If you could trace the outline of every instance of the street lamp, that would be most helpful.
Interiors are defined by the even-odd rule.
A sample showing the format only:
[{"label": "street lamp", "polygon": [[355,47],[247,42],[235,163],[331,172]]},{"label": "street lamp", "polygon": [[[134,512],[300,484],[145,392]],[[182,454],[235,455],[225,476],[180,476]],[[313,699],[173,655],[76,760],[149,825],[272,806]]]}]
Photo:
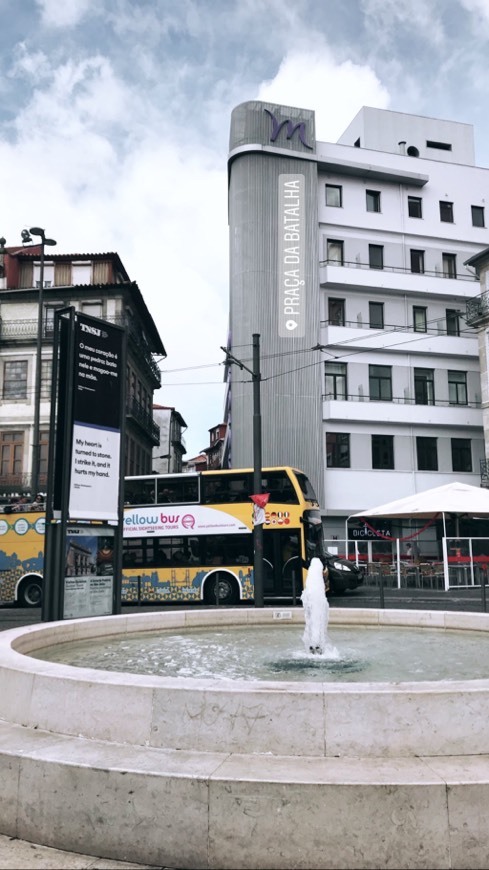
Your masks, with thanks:
[{"label": "street lamp", "polygon": [[23,243],[32,242],[32,236],[39,236],[41,240],[40,245],[41,249],[40,262],[38,308],[38,320],[35,381],[34,410],[34,423],[33,434],[32,457],[31,497],[35,498],[39,490],[40,454],[40,414],[41,392],[42,352],[43,322],[43,300],[44,278],[44,251],[46,245],[51,246],[56,245],[56,241],[46,237],[44,229],[37,227],[33,227],[28,230],[23,230],[21,234]]}]

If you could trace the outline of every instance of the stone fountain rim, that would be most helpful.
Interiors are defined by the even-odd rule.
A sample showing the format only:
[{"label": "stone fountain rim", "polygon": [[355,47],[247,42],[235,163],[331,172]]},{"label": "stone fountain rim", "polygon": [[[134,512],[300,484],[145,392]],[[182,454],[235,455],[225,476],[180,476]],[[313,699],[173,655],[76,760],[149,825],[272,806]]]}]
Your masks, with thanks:
[{"label": "stone fountain rim", "polygon": [[[135,613],[65,620],[10,629],[0,634],[0,667],[46,677],[69,679],[82,683],[153,688],[247,692],[255,691],[280,692],[299,694],[320,692],[324,694],[377,692],[382,693],[449,693],[489,690],[489,679],[439,680],[423,681],[323,682],[272,680],[249,680],[160,676],[79,667],[35,658],[35,652],[58,644],[162,630],[204,628],[215,624],[233,626],[251,625],[256,626],[282,623],[304,625],[304,610],[300,607],[243,610],[227,608],[201,610],[157,611],[153,613]],[[329,625],[419,628],[447,631],[489,632],[489,613],[472,613],[453,611],[388,610],[336,608],[329,613]],[[108,635],[102,629],[107,627],[112,629]]]}]

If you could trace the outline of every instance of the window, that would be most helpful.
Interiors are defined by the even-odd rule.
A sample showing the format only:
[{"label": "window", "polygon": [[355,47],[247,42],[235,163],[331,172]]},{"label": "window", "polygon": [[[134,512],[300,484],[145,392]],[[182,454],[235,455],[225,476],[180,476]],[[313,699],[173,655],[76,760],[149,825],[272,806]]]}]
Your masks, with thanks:
[{"label": "window", "polygon": [[94,301],[92,302],[82,302],[81,307],[81,312],[84,314],[95,317],[100,318],[103,316],[103,307],[102,302],[98,301]]},{"label": "window", "polygon": [[385,435],[371,435],[372,455],[372,469],[394,469],[394,453],[393,436]]},{"label": "window", "polygon": [[[54,264],[45,263],[43,269],[43,288],[51,288],[54,284]],[[41,268],[40,263],[34,263],[33,274],[34,286],[39,289],[41,284],[40,277],[40,270]]]},{"label": "window", "polygon": [[333,207],[342,207],[342,186],[338,185],[334,185],[326,184],[326,205]]},{"label": "window", "polygon": [[327,239],[327,261],[343,265],[344,261],[344,245],[343,241],[333,240]]},{"label": "window", "polygon": [[50,399],[51,395],[51,386],[52,364],[52,360],[50,359],[48,360],[43,360],[41,364],[41,376],[40,395],[41,399]]},{"label": "window", "polygon": [[23,468],[24,438],[23,432],[2,432],[0,435],[0,472],[3,479],[7,478],[12,475],[21,475]]},{"label": "window", "polygon": [[369,327],[376,329],[384,329],[384,304],[379,302],[369,302]]},{"label": "window", "polygon": [[452,150],[452,144],[438,141],[428,140],[426,142],[426,147],[434,149],[450,151]]},{"label": "window", "polygon": [[326,433],[326,444],[327,468],[350,468],[350,435],[347,433]]},{"label": "window", "polygon": [[389,366],[369,365],[369,391],[370,399],[380,401],[392,401],[392,368]]},{"label": "window", "polygon": [[47,304],[44,309],[44,336],[47,337],[49,336],[52,337],[54,333],[55,315],[57,310],[64,307],[63,305],[57,305],[52,306]]},{"label": "window", "polygon": [[379,269],[383,269],[383,246],[370,244],[369,247],[369,264],[370,268]]},{"label": "window", "polygon": [[427,332],[427,311],[426,307],[418,306],[413,306],[413,328],[415,332]]},{"label": "window", "polygon": [[328,303],[328,318],[329,324],[343,326],[345,325],[345,300],[329,298]]},{"label": "window", "polygon": [[458,310],[446,309],[446,327],[447,335],[458,336],[460,335],[460,318]]},{"label": "window", "polygon": [[3,399],[10,400],[25,400],[27,397],[27,361],[9,361],[4,363]]},{"label": "window", "polygon": [[368,212],[380,212],[380,192],[378,191],[366,190],[366,208]]},{"label": "window", "polygon": [[442,265],[443,273],[444,277],[451,278],[457,278],[456,259],[456,255],[449,253],[442,253]]},{"label": "window", "polygon": [[414,196],[408,196],[408,213],[409,217],[418,218],[422,218],[422,198]]},{"label": "window", "polygon": [[421,471],[438,471],[437,446],[437,439],[434,437],[416,437],[417,463],[417,468]]},{"label": "window", "polygon": [[39,458],[39,468],[40,480],[45,486],[47,483],[48,464],[49,442],[49,431],[40,431]]},{"label": "window", "polygon": [[411,273],[424,273],[425,270],[424,265],[424,250],[411,249],[410,251]]},{"label": "window", "polygon": [[414,368],[414,379],[415,403],[419,405],[435,405],[434,388],[434,370],[422,368]]},{"label": "window", "polygon": [[156,496],[157,503],[196,503],[199,499],[199,493],[198,478],[190,476],[188,480],[181,478],[162,478],[157,479]]},{"label": "window", "polygon": [[330,399],[336,399],[347,400],[347,363],[325,362],[325,398]]},{"label": "window", "polygon": [[440,220],[443,222],[448,222],[453,223],[453,203],[445,201],[439,201],[440,215]]},{"label": "window", "polygon": [[472,472],[471,444],[470,439],[452,438],[451,441],[452,463],[452,470],[459,472]]},{"label": "window", "polygon": [[467,373],[463,371],[448,370],[449,405],[468,405],[467,392]]},{"label": "window", "polygon": [[472,225],[475,227],[485,227],[484,207],[471,205],[472,219]]},{"label": "window", "polygon": [[72,263],[72,280],[74,285],[90,284],[91,280],[92,270],[91,263],[84,262],[82,263]]}]

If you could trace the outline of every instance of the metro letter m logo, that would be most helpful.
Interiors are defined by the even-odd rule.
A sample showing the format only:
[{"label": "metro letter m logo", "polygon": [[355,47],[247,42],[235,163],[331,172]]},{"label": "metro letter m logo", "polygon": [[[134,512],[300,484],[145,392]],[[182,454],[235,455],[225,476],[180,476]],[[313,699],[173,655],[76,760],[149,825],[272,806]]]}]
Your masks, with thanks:
[{"label": "metro letter m logo", "polygon": [[263,110],[270,116],[272,123],[272,130],[270,138],[270,142],[275,142],[284,126],[287,126],[287,132],[286,136],[287,140],[290,140],[296,131],[299,131],[298,135],[301,142],[307,149],[314,150],[305,140],[305,123],[302,122],[295,124],[289,119],[279,122],[275,115],[267,109]]}]

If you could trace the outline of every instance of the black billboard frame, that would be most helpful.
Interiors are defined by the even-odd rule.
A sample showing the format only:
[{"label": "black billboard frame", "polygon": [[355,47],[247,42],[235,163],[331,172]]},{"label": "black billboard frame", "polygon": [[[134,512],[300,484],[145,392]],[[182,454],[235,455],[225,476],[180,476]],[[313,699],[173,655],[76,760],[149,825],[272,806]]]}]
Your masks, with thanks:
[{"label": "black billboard frame", "polygon": [[44,573],[42,611],[42,621],[54,621],[64,619],[64,597],[65,557],[68,527],[95,525],[100,529],[104,525],[104,520],[82,519],[72,520],[69,515],[69,504],[71,484],[71,466],[73,447],[73,419],[75,392],[75,333],[78,317],[91,324],[97,329],[117,330],[121,335],[121,345],[118,428],[120,435],[118,479],[117,521],[105,523],[114,533],[113,583],[112,588],[112,614],[121,613],[123,493],[125,430],[127,334],[126,328],[77,311],[73,306],[56,310],[54,321],[49,450],[48,455],[48,482],[46,502]]}]

